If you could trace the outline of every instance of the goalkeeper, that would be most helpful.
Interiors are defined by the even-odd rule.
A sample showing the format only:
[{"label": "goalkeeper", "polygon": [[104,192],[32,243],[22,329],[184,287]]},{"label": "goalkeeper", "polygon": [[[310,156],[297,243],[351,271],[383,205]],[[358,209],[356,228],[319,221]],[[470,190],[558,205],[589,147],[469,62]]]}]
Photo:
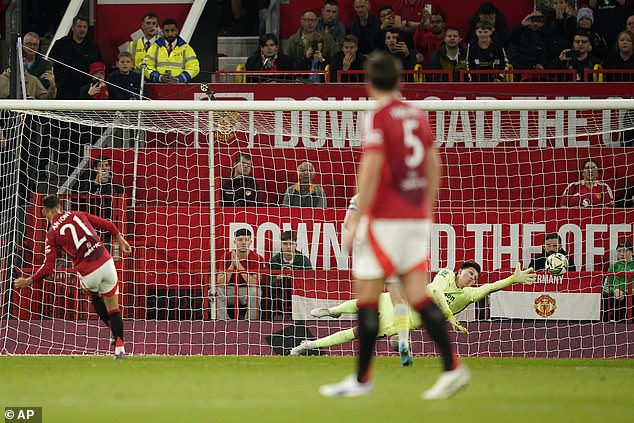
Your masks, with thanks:
[{"label": "goalkeeper", "polygon": [[[467,333],[467,329],[458,322],[455,315],[463,310],[470,304],[481,300],[491,293],[501,290],[515,283],[531,284],[535,281],[536,275],[531,267],[522,271],[519,262],[513,275],[499,281],[485,284],[478,287],[472,287],[477,283],[481,270],[480,264],[474,262],[464,262],[456,273],[450,269],[443,269],[439,271],[427,288],[434,301],[444,313],[448,320],[456,330]],[[292,349],[290,355],[297,356],[311,349],[334,346],[353,341],[358,338],[357,327],[340,331],[326,337],[315,340],[305,340],[298,346]],[[377,337],[390,337],[398,333],[394,328],[394,309],[388,292],[380,295],[378,307],[379,315],[379,329]],[[337,318],[344,314],[352,314],[357,312],[357,300],[350,300],[336,306],[328,308],[324,307],[311,310],[311,315],[318,318],[328,316]],[[422,323],[418,314],[408,305],[410,329],[420,328]],[[392,347],[398,348],[398,343],[391,340]]]}]

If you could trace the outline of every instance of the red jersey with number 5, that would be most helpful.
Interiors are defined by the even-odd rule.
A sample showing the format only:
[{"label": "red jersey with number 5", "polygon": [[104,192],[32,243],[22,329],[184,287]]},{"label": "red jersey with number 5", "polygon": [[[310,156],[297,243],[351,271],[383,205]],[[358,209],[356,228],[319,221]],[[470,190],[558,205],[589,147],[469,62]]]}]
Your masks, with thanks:
[{"label": "red jersey with number 5", "polygon": [[378,188],[373,203],[368,211],[369,215],[375,218],[409,219],[429,218],[425,205],[427,181],[424,161],[426,154],[435,154],[433,148],[434,139],[425,113],[397,99],[392,99],[377,110],[366,114],[363,129],[363,146],[366,151],[377,150],[383,153],[385,158]]},{"label": "red jersey with number 5", "polygon": [[89,275],[112,257],[108,252],[95,229],[106,230],[116,237],[119,233],[117,227],[110,221],[87,213],[66,211],[56,215],[52,221],[46,238],[44,263],[32,278],[34,282],[38,282],[54,271],[58,249],[60,248],[72,258],[74,266],[81,276]]}]

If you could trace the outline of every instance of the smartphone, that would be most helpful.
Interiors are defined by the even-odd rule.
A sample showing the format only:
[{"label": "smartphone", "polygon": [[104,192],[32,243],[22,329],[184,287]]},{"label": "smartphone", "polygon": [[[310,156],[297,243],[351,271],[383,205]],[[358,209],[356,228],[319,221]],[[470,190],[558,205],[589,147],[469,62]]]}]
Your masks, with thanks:
[{"label": "smartphone", "polygon": [[432,12],[432,4],[424,4],[424,10],[427,14],[431,14]]},{"label": "smartphone", "polygon": [[314,39],[311,42],[311,47],[313,50],[313,52],[317,52],[318,50],[318,41]]},{"label": "smartphone", "polygon": [[568,50],[565,55],[566,58],[569,59],[574,59],[578,57],[578,52],[575,50]]},{"label": "smartphone", "polygon": [[165,71],[165,75],[167,76],[171,76],[171,69],[170,71],[169,69]]}]

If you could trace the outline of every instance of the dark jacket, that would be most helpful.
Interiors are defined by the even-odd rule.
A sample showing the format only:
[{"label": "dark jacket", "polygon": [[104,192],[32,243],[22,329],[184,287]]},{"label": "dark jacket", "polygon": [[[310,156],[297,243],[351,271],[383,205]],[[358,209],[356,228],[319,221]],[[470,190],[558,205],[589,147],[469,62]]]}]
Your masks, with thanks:
[{"label": "dark jacket", "polygon": [[[542,252],[537,256],[533,258],[530,262],[529,267],[531,267],[536,271],[545,269],[546,257],[545,251],[542,248]],[[558,252],[564,255],[568,258],[568,271],[576,271],[576,267],[573,261],[572,257],[568,256],[564,250],[560,249]]]},{"label": "dark jacket", "polygon": [[[57,40],[54,45],[49,56],[54,62],[54,71],[57,88],[57,99],[79,99],[81,87],[89,83],[91,78],[88,74],[90,63],[103,61],[99,47],[93,40],[86,38],[79,44],[75,42],[71,34]],[[77,71],[83,71],[83,73]]]}]

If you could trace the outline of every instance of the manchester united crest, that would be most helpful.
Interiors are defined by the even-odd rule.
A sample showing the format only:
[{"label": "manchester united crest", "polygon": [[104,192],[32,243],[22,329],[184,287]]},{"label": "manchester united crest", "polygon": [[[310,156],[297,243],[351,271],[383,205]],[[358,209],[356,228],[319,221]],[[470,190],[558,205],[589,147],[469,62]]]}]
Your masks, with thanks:
[{"label": "manchester united crest", "polygon": [[535,299],[534,304],[535,311],[539,316],[544,317],[549,317],[553,315],[557,307],[555,299],[549,295],[544,294]]}]

